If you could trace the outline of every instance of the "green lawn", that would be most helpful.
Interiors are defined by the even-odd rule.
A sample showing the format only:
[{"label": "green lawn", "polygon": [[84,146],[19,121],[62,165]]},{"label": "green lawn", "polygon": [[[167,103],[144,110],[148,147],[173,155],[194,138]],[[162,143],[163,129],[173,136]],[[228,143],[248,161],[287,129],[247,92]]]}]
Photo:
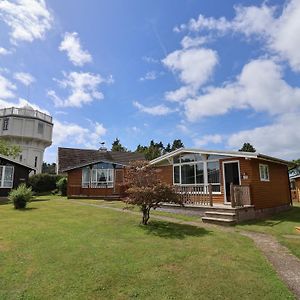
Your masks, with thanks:
[{"label": "green lawn", "polygon": [[66,199],[57,200],[53,197],[43,197],[29,204],[28,209],[21,211],[14,210],[11,204],[0,205],[0,299],[155,299],[294,299],[287,288],[279,279],[266,260],[249,239],[233,232],[227,232],[217,229],[208,229],[152,220],[148,226],[139,226],[139,217],[121,212],[81,205]]},{"label": "green lawn", "polygon": [[264,220],[247,222],[238,226],[239,229],[244,229],[252,231],[267,233],[274,235],[278,240],[280,242],[286,246],[296,255],[300,258],[300,233],[296,231],[295,227],[300,227],[300,203],[295,203],[293,208],[289,211],[280,213],[270,218]]}]

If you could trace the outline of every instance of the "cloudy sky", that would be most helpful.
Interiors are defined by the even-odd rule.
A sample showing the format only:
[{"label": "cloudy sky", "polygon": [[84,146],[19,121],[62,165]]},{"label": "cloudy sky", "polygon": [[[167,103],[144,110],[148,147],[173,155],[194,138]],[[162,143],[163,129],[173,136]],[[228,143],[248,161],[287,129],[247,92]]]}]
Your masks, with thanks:
[{"label": "cloudy sky", "polygon": [[151,139],[166,143],[180,137],[186,146],[213,149],[237,149],[245,142],[251,142],[259,152],[288,159],[300,158],[300,0],[284,1],[232,1],[166,0],[162,1],[120,0],[63,0],[18,0],[14,1],[0,0],[0,107],[22,106],[28,102],[35,108],[50,113],[54,119],[53,146],[47,149],[45,159],[49,162],[55,161],[57,146],[97,148],[102,140],[109,146],[117,136],[127,148],[134,150],[138,144],[148,144]]}]

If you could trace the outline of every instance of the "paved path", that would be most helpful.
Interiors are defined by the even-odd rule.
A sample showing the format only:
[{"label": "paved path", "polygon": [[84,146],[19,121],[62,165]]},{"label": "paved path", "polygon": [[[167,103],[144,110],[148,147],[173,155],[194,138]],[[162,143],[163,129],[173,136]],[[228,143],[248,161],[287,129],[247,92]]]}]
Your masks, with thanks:
[{"label": "paved path", "polygon": [[[300,299],[300,260],[295,256],[284,246],[278,243],[276,239],[271,235],[247,231],[239,231],[240,234],[252,239],[257,247],[259,248],[273,266],[280,278],[285,282],[292,292],[296,295],[297,299]],[[232,227],[220,227],[220,226],[193,221],[186,221],[177,219],[173,217],[161,216],[151,214],[151,218],[180,224],[195,226],[197,227],[216,228],[226,231],[238,232]],[[76,201],[71,201],[74,203],[86,206],[90,206],[124,212],[140,216],[140,213],[125,209],[102,205],[87,203]]]}]

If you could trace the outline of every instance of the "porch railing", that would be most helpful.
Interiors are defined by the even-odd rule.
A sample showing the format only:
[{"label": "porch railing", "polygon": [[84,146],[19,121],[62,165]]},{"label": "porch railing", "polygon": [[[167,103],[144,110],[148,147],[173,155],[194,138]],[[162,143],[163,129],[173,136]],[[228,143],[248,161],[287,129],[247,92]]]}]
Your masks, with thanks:
[{"label": "porch railing", "polygon": [[235,185],[231,184],[230,186],[230,190],[231,206],[234,207],[242,207],[247,205],[251,205],[251,198],[250,189],[250,185]]},{"label": "porch railing", "polygon": [[213,206],[212,189],[212,185],[210,184],[208,185],[204,186],[175,186],[175,190],[181,199],[181,201],[185,204],[200,205]]}]

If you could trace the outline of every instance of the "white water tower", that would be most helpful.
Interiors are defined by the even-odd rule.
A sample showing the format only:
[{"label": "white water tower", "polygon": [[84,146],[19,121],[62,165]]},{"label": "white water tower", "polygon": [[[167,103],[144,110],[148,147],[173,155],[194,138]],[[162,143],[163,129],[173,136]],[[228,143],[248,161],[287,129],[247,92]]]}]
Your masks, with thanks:
[{"label": "white water tower", "polygon": [[52,132],[53,128],[52,117],[34,109],[28,105],[21,108],[15,108],[15,107],[0,109],[0,137],[6,140],[12,144],[19,145],[22,151],[17,160],[32,167],[36,170],[36,173],[41,173],[44,153],[45,149],[52,144]]}]

